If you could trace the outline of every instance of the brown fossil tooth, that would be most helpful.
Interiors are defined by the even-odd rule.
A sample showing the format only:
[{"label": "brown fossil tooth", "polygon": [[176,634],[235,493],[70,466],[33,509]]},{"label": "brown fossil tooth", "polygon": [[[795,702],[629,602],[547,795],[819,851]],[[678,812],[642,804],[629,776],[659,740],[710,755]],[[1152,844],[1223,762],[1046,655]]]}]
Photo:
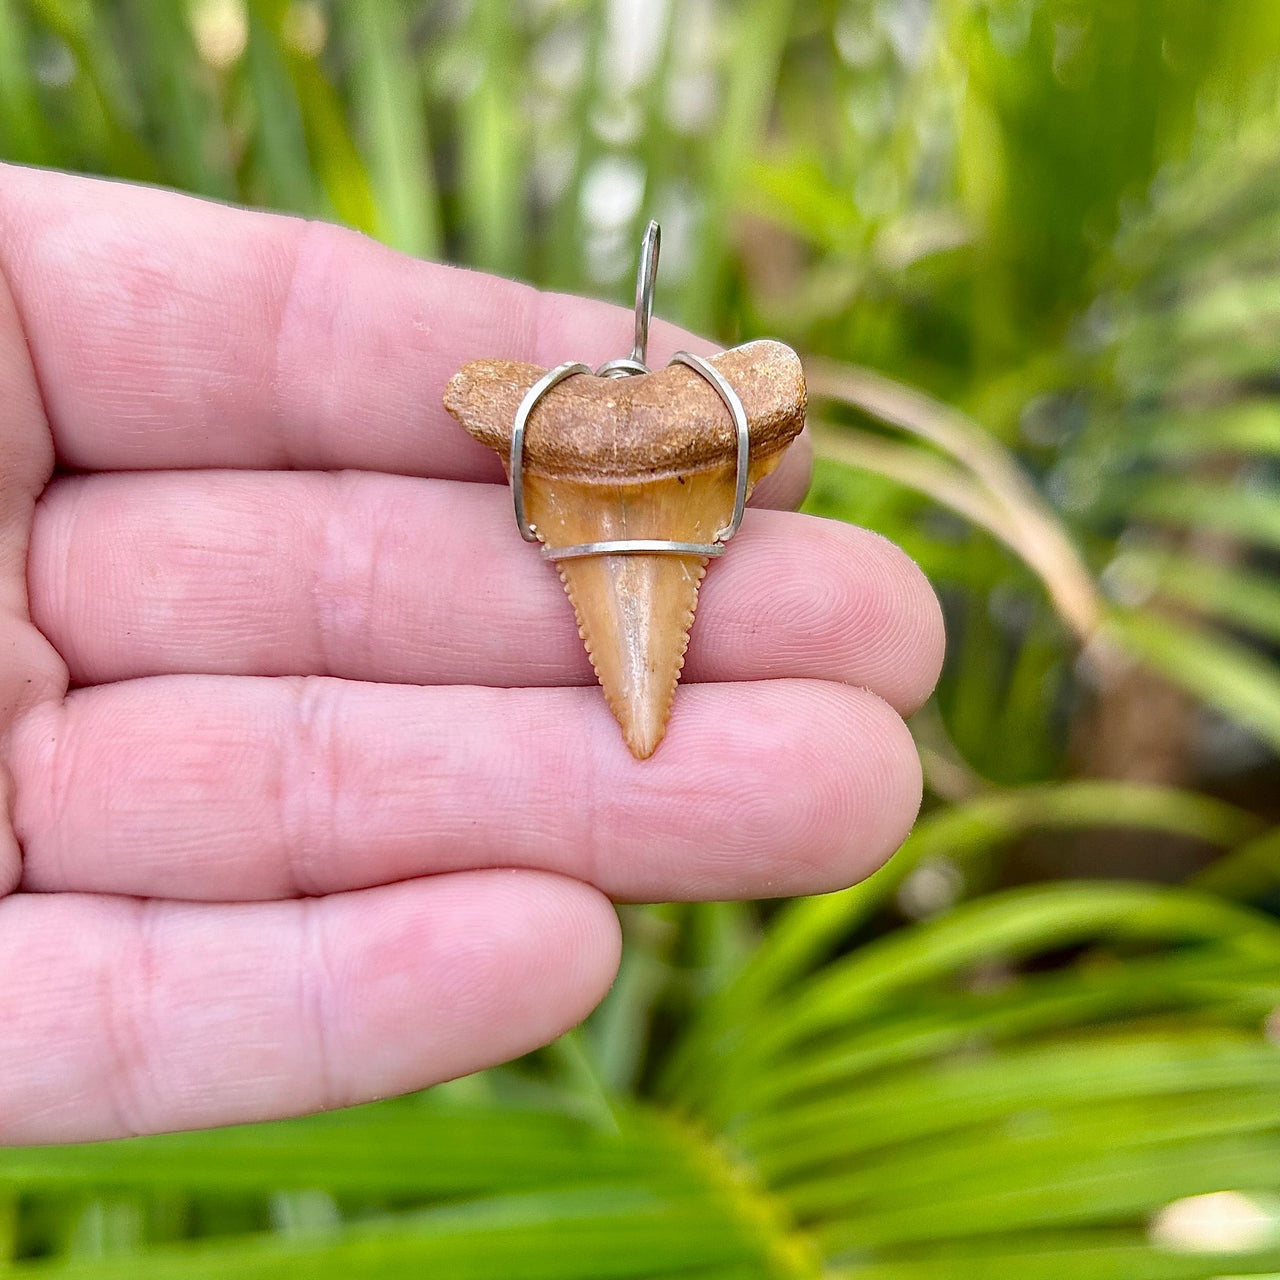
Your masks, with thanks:
[{"label": "brown fossil tooth", "polygon": [[[712,387],[692,370],[672,365],[653,374],[613,379],[576,376],[554,387],[531,414],[525,437],[524,496],[527,519],[551,549],[618,538],[710,543],[731,518],[734,502],[736,441],[730,415]],[[664,734],[684,657],[707,557],[634,552],[566,559],[557,564],[591,661],[630,750],[638,759],[650,756]],[[804,423],[805,387],[798,357],[781,343],[757,342],[721,354],[712,361],[741,398],[751,427],[750,486],[772,470]],[[521,398],[545,370],[516,362],[489,360],[469,363],[449,382],[444,404],[475,437],[508,457],[512,423]]]},{"label": "brown fossil tooth", "polygon": [[[559,561],[557,565],[591,661],[628,746],[637,759],[648,758],[662,739],[684,659],[699,589],[708,561],[706,556],[640,553],[590,556]],[[625,538],[645,538],[710,543],[732,517],[735,470],[733,464],[642,483],[598,485],[527,474],[524,497],[529,518],[547,544],[554,547]],[[773,468],[780,454],[752,465],[755,477]]]}]

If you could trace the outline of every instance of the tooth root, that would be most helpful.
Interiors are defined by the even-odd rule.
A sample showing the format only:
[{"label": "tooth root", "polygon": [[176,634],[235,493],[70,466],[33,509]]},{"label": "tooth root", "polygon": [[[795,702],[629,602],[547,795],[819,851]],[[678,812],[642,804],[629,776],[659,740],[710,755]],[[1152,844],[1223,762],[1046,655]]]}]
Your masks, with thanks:
[{"label": "tooth root", "polygon": [[[577,619],[579,631],[599,681],[631,753],[640,760],[652,754],[664,736],[707,563],[704,557],[644,553],[584,557],[560,561],[557,566]],[[734,471],[732,464],[682,475],[631,483],[595,483],[525,473],[525,496],[528,515],[544,542],[552,548],[604,540],[646,538],[710,543],[730,519],[733,507]],[[752,463],[751,484],[775,467],[779,454]]]}]

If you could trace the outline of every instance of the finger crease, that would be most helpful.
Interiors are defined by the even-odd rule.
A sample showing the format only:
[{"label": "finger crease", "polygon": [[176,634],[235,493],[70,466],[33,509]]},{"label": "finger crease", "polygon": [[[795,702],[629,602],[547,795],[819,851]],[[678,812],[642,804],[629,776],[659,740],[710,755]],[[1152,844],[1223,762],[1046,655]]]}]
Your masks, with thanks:
[{"label": "finger crease", "polygon": [[311,600],[314,640],[321,670],[329,674],[350,666],[354,653],[362,660],[375,648],[376,601],[385,528],[381,515],[358,501],[360,478],[350,473],[333,474],[328,491],[330,500],[322,505],[311,584]]},{"label": "finger crease", "polygon": [[158,1113],[153,1101],[158,1093],[147,1046],[150,1042],[157,968],[155,938],[155,915],[146,903],[138,903],[135,915],[135,945],[122,955],[107,953],[99,979],[99,1004],[102,1022],[102,1042],[108,1059],[104,1076],[104,1090],[114,1127],[122,1134],[135,1135],[150,1131],[146,1116]]},{"label": "finger crease", "polygon": [[284,354],[290,345],[287,341],[297,320],[301,294],[301,283],[309,266],[312,238],[332,230],[331,225],[315,220],[299,220],[293,235],[287,280],[284,288],[272,338],[272,353],[269,391],[271,407],[271,421],[276,424],[275,431],[279,468],[288,470],[299,469],[299,458],[290,437],[290,418],[284,411]]},{"label": "finger crease", "polygon": [[305,1023],[311,1027],[317,1094],[316,1107],[326,1111],[344,1105],[347,1093],[337,1085],[336,1058],[330,1014],[330,999],[335,987],[334,972],[329,956],[326,933],[321,915],[322,905],[318,899],[307,899],[300,904],[303,915],[300,942],[298,997],[299,1008]]},{"label": "finger crease", "polygon": [[279,817],[284,859],[294,897],[320,896],[325,892],[319,870],[332,849],[342,780],[337,766],[338,736],[334,726],[335,708],[334,682],[324,677],[303,677],[293,682],[296,693],[294,713],[284,730],[278,779]]}]

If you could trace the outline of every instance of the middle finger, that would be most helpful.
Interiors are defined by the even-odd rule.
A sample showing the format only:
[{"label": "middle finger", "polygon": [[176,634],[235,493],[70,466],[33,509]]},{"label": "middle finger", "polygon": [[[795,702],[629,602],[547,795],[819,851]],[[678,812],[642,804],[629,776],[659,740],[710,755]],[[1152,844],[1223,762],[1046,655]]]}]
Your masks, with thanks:
[{"label": "middle finger", "polygon": [[[110,474],[61,478],[49,487],[37,510],[28,571],[32,618],[67,660],[74,683],[85,685],[163,674],[326,675],[372,682],[517,686],[583,684],[593,678],[557,573],[516,535],[507,488],[367,473],[213,471]],[[858,528],[787,512],[752,510],[725,558],[710,566],[684,676],[688,682],[801,677],[866,686],[902,713],[913,711],[931,690],[943,649],[940,616],[932,591],[912,561],[884,539]]]}]

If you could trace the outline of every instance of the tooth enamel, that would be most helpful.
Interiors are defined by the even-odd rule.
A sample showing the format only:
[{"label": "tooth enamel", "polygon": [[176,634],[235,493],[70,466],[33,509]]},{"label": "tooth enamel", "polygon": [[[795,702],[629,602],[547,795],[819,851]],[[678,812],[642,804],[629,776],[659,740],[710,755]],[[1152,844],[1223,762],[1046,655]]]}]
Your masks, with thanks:
[{"label": "tooth enamel", "polygon": [[[611,709],[622,727],[627,746],[637,758],[647,758],[661,741],[668,719],[708,558],[695,556],[635,553],[577,558],[558,562],[560,576],[575,612],[580,634]],[[675,541],[712,542],[733,511],[735,477],[733,465],[643,484],[592,485],[531,475],[526,479],[526,502],[530,517],[545,542],[552,547],[623,538],[658,538]],[[752,466],[753,478],[773,468],[781,456],[777,454]]]}]

